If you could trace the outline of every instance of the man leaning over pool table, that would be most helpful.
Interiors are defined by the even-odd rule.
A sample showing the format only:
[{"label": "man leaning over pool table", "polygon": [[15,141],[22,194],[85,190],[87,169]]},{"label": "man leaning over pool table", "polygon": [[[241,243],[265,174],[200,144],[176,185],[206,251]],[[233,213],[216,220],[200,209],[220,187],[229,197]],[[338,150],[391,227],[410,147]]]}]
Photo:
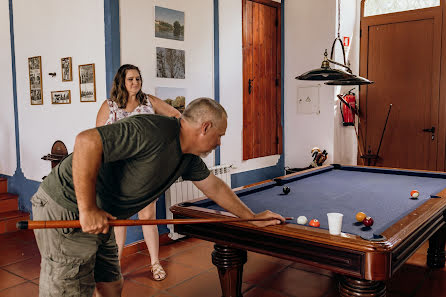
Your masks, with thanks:
[{"label": "man leaning over pool table", "polygon": [[222,207],[241,218],[272,218],[271,220],[252,222],[259,227],[278,224],[285,220],[281,215],[268,211],[255,214],[236,196],[228,186],[210,172],[200,157],[206,155],[218,146],[227,126],[227,113],[220,104],[209,98],[199,98],[189,104],[180,119],[163,117],[158,115],[138,115],[126,118],[113,124],[84,131],[77,135],[73,153],[56,166],[42,183],[37,192],[32,198],[34,220],[72,220],[79,219],[82,229],[35,229],[36,240],[42,257],[39,287],[39,297],[54,296],[92,296],[96,290],[96,297],[113,297],[121,295],[123,282],[118,257],[118,251],[113,232],[108,223],[109,219],[122,219],[130,217],[158,197],[181,176],[186,180],[191,180],[208,197],[212,199]]}]

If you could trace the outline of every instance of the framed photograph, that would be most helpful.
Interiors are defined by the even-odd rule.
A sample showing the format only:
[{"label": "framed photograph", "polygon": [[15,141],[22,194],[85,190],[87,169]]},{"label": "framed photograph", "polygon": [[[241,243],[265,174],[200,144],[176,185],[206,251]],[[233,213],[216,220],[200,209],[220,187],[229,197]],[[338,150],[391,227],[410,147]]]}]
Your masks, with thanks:
[{"label": "framed photograph", "polygon": [[42,82],[41,56],[36,56],[28,58],[29,76],[30,89],[30,93],[31,105],[43,105]]},{"label": "framed photograph", "polygon": [[162,87],[156,87],[155,90],[155,96],[163,100],[168,104],[172,106],[182,113],[183,113],[186,104],[185,103],[186,89],[184,88]]},{"label": "framed photograph", "polygon": [[155,6],[155,37],[176,40],[180,41],[184,41],[184,12],[170,9],[161,7]]},{"label": "framed photograph", "polygon": [[96,96],[95,75],[95,63],[89,64],[79,65],[79,80],[80,98],[80,102],[96,102]]},{"label": "framed photograph", "polygon": [[185,79],[185,50],[172,49],[168,48],[156,47],[157,69],[157,77],[168,78]]},{"label": "framed photograph", "polygon": [[51,98],[52,104],[70,104],[71,102],[71,91],[69,90],[64,90],[62,91],[52,91],[51,94]]},{"label": "framed photograph", "polygon": [[61,58],[61,68],[62,78],[62,82],[72,81],[73,80],[72,75],[72,58],[70,57],[64,57],[66,58]]}]

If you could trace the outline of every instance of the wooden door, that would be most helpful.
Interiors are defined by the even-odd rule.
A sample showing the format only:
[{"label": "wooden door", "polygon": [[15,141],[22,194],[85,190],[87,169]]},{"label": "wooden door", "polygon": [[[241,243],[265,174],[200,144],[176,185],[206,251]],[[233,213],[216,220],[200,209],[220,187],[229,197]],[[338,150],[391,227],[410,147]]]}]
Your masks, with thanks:
[{"label": "wooden door", "polygon": [[282,153],[281,99],[281,64],[280,3],[268,0],[242,0],[243,18],[243,133],[243,160]]},{"label": "wooden door", "polygon": [[[365,153],[376,154],[390,104],[392,108],[376,165],[390,167],[433,170],[437,169],[437,160],[439,121],[439,90],[440,72],[442,15],[440,7],[430,8],[361,18],[361,34],[360,75],[374,81],[373,85],[360,88],[360,127],[362,134],[361,142],[365,145]],[[434,127],[434,132],[422,131]]]}]

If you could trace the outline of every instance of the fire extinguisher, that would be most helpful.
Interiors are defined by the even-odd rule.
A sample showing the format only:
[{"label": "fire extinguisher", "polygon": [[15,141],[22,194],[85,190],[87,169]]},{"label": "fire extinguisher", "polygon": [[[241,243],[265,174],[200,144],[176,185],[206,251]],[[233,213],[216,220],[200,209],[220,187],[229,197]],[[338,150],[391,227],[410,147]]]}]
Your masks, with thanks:
[{"label": "fire extinguisher", "polygon": [[[345,126],[354,126],[355,124],[355,115],[354,111],[356,111],[357,110],[356,105],[356,101],[355,94],[351,91],[354,89],[350,89],[347,94],[343,95],[342,98],[343,100],[340,100],[340,108],[344,127]],[[339,96],[340,98],[341,99],[341,96]]]}]

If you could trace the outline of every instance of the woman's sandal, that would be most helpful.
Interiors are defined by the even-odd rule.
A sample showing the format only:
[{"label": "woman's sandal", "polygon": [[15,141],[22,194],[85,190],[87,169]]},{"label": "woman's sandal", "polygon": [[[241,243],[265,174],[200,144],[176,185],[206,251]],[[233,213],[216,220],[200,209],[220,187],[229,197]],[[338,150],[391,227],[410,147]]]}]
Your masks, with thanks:
[{"label": "woman's sandal", "polygon": [[163,280],[165,279],[167,275],[165,271],[161,265],[159,261],[158,261],[151,265],[151,269],[150,269],[153,275],[154,280],[159,281]]}]

